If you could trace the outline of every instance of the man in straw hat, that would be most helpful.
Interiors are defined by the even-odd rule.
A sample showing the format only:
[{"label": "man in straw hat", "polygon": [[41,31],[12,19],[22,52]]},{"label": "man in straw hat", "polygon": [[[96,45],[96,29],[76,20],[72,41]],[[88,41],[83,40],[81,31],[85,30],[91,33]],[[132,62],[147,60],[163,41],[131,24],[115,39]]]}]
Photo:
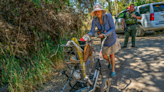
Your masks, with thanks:
[{"label": "man in straw hat", "polygon": [[[103,51],[102,49],[103,58],[109,61],[109,63],[108,68],[112,68],[111,77],[114,77],[116,75],[115,68],[115,55],[113,55],[121,49],[120,44],[117,39],[116,33],[115,30],[115,25],[112,17],[111,14],[106,12],[107,11],[103,9],[100,4],[96,4],[93,8],[93,11],[89,14],[95,18],[93,18],[92,23],[91,29],[90,32],[86,35],[91,36],[93,36],[95,32],[95,27],[97,27],[99,31],[98,33],[99,37],[99,38],[103,38],[104,34],[105,36],[106,34],[107,38],[104,44]],[[109,58],[110,55],[111,61]],[[94,17],[95,15],[97,17]]]}]

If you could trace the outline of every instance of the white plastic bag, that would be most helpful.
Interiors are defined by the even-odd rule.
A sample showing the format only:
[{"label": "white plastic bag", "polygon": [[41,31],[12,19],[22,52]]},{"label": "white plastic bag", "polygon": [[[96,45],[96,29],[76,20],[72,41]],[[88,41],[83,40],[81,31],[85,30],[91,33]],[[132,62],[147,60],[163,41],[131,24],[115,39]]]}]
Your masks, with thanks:
[{"label": "white plastic bag", "polygon": [[100,56],[99,59],[102,60],[104,59],[102,53],[102,51],[100,51],[99,56]]}]

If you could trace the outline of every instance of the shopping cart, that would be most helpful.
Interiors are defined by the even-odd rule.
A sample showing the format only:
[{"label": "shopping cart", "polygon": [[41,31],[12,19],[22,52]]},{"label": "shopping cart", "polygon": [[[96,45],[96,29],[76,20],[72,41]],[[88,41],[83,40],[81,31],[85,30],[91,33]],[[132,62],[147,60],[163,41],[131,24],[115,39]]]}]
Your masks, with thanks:
[{"label": "shopping cart", "polygon": [[[61,92],[66,92],[66,86],[69,84],[70,87],[69,92],[95,92],[97,88],[101,91],[98,92],[108,92],[110,87],[110,84],[109,79],[104,79],[101,77],[102,82],[101,83],[101,84],[97,82],[100,75],[102,76],[101,69],[100,59],[101,55],[99,55],[99,58],[98,58],[96,63],[94,63],[95,61],[94,57],[93,44],[92,45],[93,40],[85,42],[77,40],[76,38],[71,38],[73,39],[69,41],[65,44],[60,45],[63,51],[63,56],[66,62],[68,69],[61,73],[67,77],[67,81],[65,85],[62,89]],[[102,41],[101,46],[100,53],[102,52],[102,48],[107,37],[105,36],[103,40]],[[92,67],[95,66],[94,68]],[[88,52],[89,50],[89,54]],[[68,92],[68,89],[67,90]]]}]

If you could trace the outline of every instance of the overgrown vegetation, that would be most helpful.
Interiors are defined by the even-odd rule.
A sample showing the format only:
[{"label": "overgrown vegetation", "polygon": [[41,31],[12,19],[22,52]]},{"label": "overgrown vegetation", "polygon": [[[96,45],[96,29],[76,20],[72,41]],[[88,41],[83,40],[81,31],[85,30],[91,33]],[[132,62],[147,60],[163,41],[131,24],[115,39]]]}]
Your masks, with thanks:
[{"label": "overgrown vegetation", "polygon": [[85,33],[84,28],[84,21],[85,17],[81,11],[77,12],[69,6],[69,0],[63,0],[59,2],[58,0],[36,0],[32,1],[28,0],[4,0],[0,2],[0,33],[1,31],[0,46],[0,86],[8,85],[8,90],[14,92],[18,92],[36,90],[37,87],[40,86],[49,79],[50,79],[54,72],[58,70],[63,69],[65,65],[64,65],[62,57],[62,52],[60,48],[59,49],[59,44],[62,43],[63,39],[69,39],[73,37],[81,37]]}]

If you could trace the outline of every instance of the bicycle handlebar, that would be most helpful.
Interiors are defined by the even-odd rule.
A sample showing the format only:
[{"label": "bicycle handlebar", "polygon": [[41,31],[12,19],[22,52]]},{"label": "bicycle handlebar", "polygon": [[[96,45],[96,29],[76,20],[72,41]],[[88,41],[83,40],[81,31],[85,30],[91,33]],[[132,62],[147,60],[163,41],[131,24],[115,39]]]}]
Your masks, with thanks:
[{"label": "bicycle handlebar", "polygon": [[[102,41],[101,46],[101,50],[102,48],[107,37],[108,36],[104,35],[104,39]],[[99,38],[99,35],[95,35],[95,37]]]}]

